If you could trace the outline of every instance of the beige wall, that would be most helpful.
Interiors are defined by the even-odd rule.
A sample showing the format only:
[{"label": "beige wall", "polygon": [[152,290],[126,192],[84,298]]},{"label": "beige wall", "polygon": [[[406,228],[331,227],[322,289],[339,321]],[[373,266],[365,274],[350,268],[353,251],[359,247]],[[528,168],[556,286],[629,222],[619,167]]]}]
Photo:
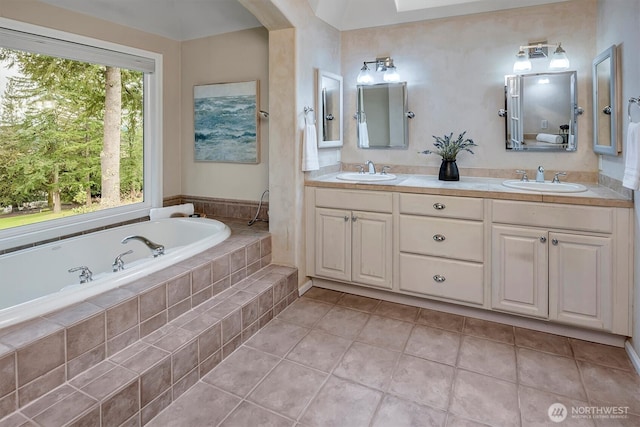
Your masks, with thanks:
[{"label": "beige wall", "polygon": [[[627,115],[627,102],[630,97],[636,97],[640,96],[640,46],[640,3],[636,0],[599,0],[598,7],[597,46],[597,53],[614,44],[618,45],[619,63],[621,67],[621,103],[622,110],[619,115],[620,125],[622,129],[623,147],[623,154],[617,157],[602,156],[602,174],[621,180],[624,172],[624,156],[626,145],[627,129],[629,121]],[[635,213],[634,268],[633,326],[634,336],[632,343],[636,352],[640,355],[640,340],[637,335],[640,328],[640,205],[638,192],[634,192]],[[633,116],[637,122],[640,117],[640,110],[636,109]]]},{"label": "beige wall", "polygon": [[182,96],[180,110],[181,124],[181,158],[182,194],[188,195],[243,200],[259,200],[262,193],[269,185],[269,120],[259,119],[261,160],[259,164],[244,164],[201,162],[194,162],[193,91],[194,85],[258,80],[260,84],[259,109],[269,110],[269,70],[268,65],[269,45],[269,34],[264,27],[182,42],[180,68],[182,73],[180,83]]},{"label": "beige wall", "polygon": [[58,8],[33,0],[0,0],[0,17],[55,29],[163,54],[163,193],[164,197],[181,194],[180,173],[180,102],[181,94],[180,87],[177,83],[180,78],[180,43],[172,40],[136,30]]},{"label": "beige wall", "polygon": [[[361,163],[367,159],[386,164],[421,166],[439,166],[440,157],[422,155],[417,152],[433,147],[432,135],[457,134],[463,131],[479,145],[473,156],[463,152],[458,161],[460,167],[530,169],[543,165],[549,170],[597,171],[597,158],[591,150],[590,101],[591,96],[590,67],[595,50],[596,0],[575,0],[569,2],[383,27],[342,32],[342,71],[345,87],[345,145],[342,151],[342,162]],[[571,61],[571,69],[578,72],[578,104],[586,111],[578,120],[578,152],[554,154],[506,152],[504,148],[504,119],[498,117],[497,112],[504,104],[503,84],[505,74],[511,74],[518,47],[539,40],[561,42]],[[366,150],[356,148],[355,109],[356,78],[363,61],[386,55],[392,56],[403,81],[407,80],[409,107],[417,115],[409,124],[409,150]],[[546,71],[547,64],[533,60],[533,72]]]}]

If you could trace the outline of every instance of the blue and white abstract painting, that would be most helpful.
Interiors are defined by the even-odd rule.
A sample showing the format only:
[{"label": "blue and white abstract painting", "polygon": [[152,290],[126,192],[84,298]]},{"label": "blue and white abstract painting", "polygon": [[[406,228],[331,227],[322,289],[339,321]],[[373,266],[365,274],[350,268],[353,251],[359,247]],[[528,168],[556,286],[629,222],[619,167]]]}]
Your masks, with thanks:
[{"label": "blue and white abstract painting", "polygon": [[247,163],[259,163],[259,150],[257,116],[257,105],[258,81],[217,84],[194,86],[194,121],[195,161],[201,161]]}]

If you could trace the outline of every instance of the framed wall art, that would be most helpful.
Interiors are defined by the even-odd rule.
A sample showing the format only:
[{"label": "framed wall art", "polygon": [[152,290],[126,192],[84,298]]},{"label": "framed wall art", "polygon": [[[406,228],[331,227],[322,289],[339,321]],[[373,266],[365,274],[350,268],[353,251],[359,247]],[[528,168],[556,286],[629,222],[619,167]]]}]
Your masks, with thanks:
[{"label": "framed wall art", "polygon": [[227,83],[194,86],[194,145],[195,161],[242,163],[252,163],[256,164],[260,162],[259,129],[257,111],[258,107],[259,81]]}]

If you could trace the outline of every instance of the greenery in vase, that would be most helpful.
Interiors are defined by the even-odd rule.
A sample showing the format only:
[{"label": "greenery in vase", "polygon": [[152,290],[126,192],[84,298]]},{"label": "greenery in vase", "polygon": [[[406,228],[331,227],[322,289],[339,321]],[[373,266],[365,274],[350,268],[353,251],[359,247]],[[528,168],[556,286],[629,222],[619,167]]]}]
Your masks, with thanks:
[{"label": "greenery in vase", "polygon": [[459,152],[464,150],[474,155],[474,152],[468,147],[473,147],[477,146],[472,139],[465,139],[466,130],[453,141],[453,132],[449,135],[445,135],[442,137],[432,136],[436,141],[433,145],[437,148],[433,150],[427,150],[420,152],[423,154],[436,154],[441,156],[443,160],[451,161],[455,161]]}]

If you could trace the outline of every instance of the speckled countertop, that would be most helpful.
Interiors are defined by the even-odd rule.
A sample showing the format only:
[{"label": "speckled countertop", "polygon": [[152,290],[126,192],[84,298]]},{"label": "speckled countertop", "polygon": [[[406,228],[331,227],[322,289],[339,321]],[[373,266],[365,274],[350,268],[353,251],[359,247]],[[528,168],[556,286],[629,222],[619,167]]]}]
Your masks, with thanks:
[{"label": "speckled countertop", "polygon": [[509,200],[599,206],[633,208],[633,201],[607,187],[596,184],[582,183],[587,187],[587,191],[576,193],[557,193],[522,190],[507,187],[503,185],[504,178],[466,177],[461,177],[460,181],[451,182],[438,180],[438,176],[426,175],[396,174],[397,178],[393,180],[374,183],[369,182],[365,183],[340,180],[335,177],[340,173],[331,173],[304,181],[306,186],[314,187],[402,192],[467,197],[477,197]]}]

